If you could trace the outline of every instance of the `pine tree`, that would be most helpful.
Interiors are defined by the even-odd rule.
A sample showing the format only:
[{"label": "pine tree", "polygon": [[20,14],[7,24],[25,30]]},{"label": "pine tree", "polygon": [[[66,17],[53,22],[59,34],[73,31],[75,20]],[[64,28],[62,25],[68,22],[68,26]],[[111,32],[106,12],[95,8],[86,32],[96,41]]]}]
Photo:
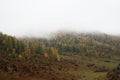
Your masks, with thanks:
[{"label": "pine tree", "polygon": [[42,45],[38,45],[37,50],[36,48],[36,53],[41,54],[45,53],[44,52],[41,46]]},{"label": "pine tree", "polygon": [[7,44],[8,50],[12,52],[13,48],[13,46],[12,37],[8,37],[7,42]]}]

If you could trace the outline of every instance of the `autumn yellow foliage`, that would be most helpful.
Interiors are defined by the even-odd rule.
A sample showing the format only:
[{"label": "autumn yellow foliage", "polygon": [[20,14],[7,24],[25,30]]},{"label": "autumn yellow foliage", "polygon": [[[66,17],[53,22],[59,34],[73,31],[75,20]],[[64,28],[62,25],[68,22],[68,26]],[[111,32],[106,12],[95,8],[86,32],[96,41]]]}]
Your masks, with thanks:
[{"label": "autumn yellow foliage", "polygon": [[47,58],[49,58],[48,53],[44,53],[44,56]]}]

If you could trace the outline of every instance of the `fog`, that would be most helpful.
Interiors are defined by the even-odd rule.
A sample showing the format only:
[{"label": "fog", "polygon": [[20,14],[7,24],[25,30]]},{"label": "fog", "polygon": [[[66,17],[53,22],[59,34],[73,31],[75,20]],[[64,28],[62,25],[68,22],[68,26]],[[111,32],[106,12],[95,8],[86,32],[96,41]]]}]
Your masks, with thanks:
[{"label": "fog", "polygon": [[53,32],[61,30],[74,31],[97,31],[106,33],[111,34],[120,34],[120,1],[118,0],[0,0],[0,32],[1,32],[15,36],[39,36]]}]

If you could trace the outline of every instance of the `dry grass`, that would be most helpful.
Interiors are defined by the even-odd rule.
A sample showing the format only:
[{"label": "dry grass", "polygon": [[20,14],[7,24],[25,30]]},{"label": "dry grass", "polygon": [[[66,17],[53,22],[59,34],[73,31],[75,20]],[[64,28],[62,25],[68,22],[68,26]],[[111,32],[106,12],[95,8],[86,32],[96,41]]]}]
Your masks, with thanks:
[{"label": "dry grass", "polygon": [[61,61],[59,62],[55,59],[51,57],[51,58],[46,59],[44,56],[40,55],[35,55],[28,59],[16,60],[18,59],[12,59],[8,57],[0,57],[0,80],[104,80],[108,71],[108,70],[112,70],[112,68],[113,68],[117,65],[119,61],[114,59],[108,62],[109,58],[99,58],[89,57],[77,55],[61,55]]}]

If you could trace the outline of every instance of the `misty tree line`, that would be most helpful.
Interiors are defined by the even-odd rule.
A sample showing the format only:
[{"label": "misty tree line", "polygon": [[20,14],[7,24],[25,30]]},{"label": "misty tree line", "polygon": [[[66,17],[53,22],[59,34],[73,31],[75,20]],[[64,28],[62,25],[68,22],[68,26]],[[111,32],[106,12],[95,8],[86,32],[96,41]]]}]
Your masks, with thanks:
[{"label": "misty tree line", "polygon": [[19,39],[19,40],[15,37],[10,36],[6,34],[0,33],[0,51],[2,51],[8,54],[14,56],[12,57],[16,57],[18,56],[20,58],[24,57],[28,58],[35,54],[39,54],[43,55],[48,58],[49,56],[53,56],[59,61],[60,61],[60,57],[58,52],[56,48],[51,46],[52,47],[49,47],[45,45],[39,41],[35,40],[23,39]]},{"label": "misty tree line", "polygon": [[10,36],[5,34],[5,35],[1,33],[0,34],[0,46],[1,44],[0,48],[1,50],[5,50],[9,52],[12,52],[19,53],[23,51],[24,51],[25,47],[23,42],[18,40],[14,37],[12,37]]},{"label": "misty tree line", "polygon": [[60,56],[58,55],[64,52],[71,54],[69,53],[72,53],[83,54],[89,56],[98,56],[96,57],[103,56],[109,54],[119,54],[120,50],[119,51],[120,45],[120,38],[118,37],[108,35],[104,34],[81,34],[73,33],[75,34],[69,33],[60,33],[49,39],[37,38],[26,38],[18,39],[14,37],[4,34],[0,33],[0,50],[3,51],[3,50],[7,52],[5,53],[12,53],[16,55],[16,54],[20,57],[21,57],[25,56],[29,58],[31,55],[35,54],[39,54],[43,55],[48,58],[48,57],[53,56],[59,61],[60,61]]},{"label": "misty tree line", "polygon": [[108,54],[118,54],[119,56],[120,48],[119,50],[120,46],[120,37],[113,36],[104,34],[88,34],[82,33],[84,34],[80,33],[81,34],[77,33],[58,33],[58,34],[54,36],[54,37],[47,41],[46,40],[46,45],[51,45],[57,48],[60,53],[64,52],[73,53],[80,54],[84,54],[88,56],[104,56]]}]

